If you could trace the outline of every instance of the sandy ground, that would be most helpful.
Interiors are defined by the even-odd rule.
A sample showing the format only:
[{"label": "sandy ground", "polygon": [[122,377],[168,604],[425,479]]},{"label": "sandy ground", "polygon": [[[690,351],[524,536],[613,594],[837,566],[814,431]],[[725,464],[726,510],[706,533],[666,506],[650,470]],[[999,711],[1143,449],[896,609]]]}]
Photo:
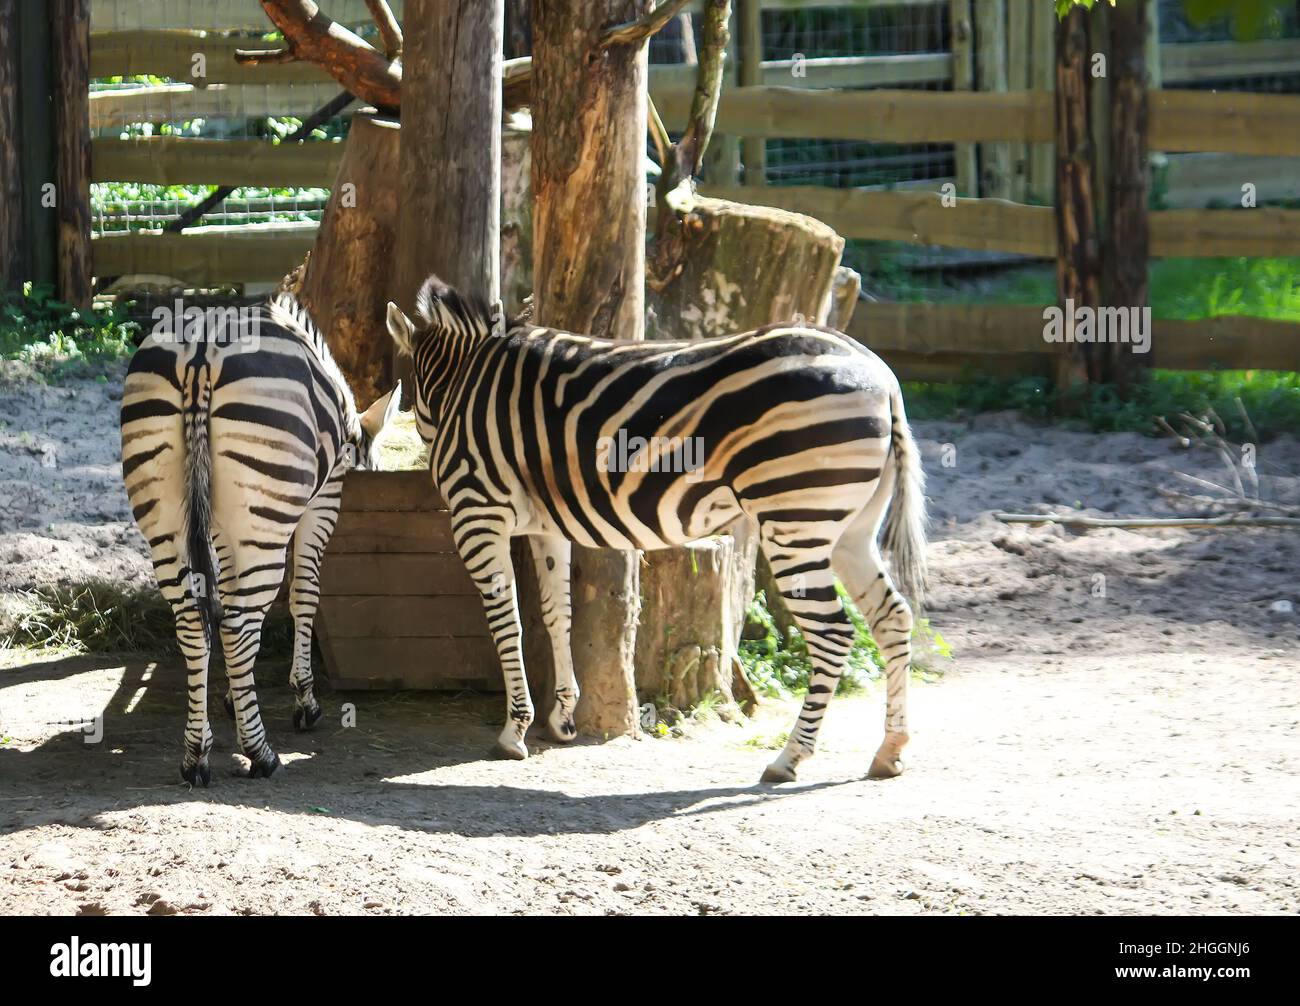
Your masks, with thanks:
[{"label": "sandy ground", "polygon": [[[1300,640],[1297,618],[1269,610],[1280,599],[1300,608],[1300,537],[1289,530],[1075,532],[1003,525],[992,510],[1074,509],[1098,515],[1195,512],[1156,490],[1187,487],[1174,470],[1220,480],[1220,463],[1138,435],[1096,436],[989,414],[970,422],[920,423],[933,504],[931,619],[955,650],[942,678],[914,687],[907,774],[883,783],[862,778],[882,729],[879,694],[838,700],[828,716],[819,753],[790,787],[754,785],[794,708],[770,701],[752,723],[697,726],[686,737],[554,747],[538,741],[528,763],[502,763],[485,758],[504,711],[497,696],[328,694],[327,718],[313,735],[294,735],[283,664],[260,673],[262,703],[287,770],[271,781],[240,780],[223,772],[234,732],[214,703],[214,786],[192,794],[175,782],[183,714],[183,678],[171,662],[0,655],[0,762],[0,910],[10,913],[1039,913],[1294,913],[1300,909]],[[116,380],[45,387],[17,379],[0,386],[0,595],[42,583],[149,577],[116,475]],[[1300,500],[1300,445],[1284,437],[1259,449],[1266,498]],[[88,744],[75,723],[102,715],[103,740]],[[356,726],[343,727],[344,703],[354,704]]]}]

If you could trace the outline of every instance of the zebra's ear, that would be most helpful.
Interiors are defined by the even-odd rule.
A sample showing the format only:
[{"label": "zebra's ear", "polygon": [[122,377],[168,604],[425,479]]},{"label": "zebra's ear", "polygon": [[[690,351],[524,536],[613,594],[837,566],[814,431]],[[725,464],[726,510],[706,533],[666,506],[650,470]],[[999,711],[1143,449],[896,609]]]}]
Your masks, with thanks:
[{"label": "zebra's ear", "polygon": [[363,430],[371,440],[375,439],[394,417],[399,408],[401,400],[401,381],[386,395],[377,400],[368,407],[360,418],[360,423]]},{"label": "zebra's ear", "polygon": [[413,323],[395,303],[389,302],[387,308],[386,326],[389,333],[395,343],[399,353],[409,356],[413,355],[415,341]]}]

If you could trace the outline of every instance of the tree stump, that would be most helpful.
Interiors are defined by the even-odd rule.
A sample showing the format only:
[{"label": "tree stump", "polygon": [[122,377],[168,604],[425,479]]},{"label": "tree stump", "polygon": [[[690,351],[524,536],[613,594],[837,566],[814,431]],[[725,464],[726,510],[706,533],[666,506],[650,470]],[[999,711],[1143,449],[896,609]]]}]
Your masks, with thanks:
[{"label": "tree stump", "polygon": [[364,408],[389,390],[391,343],[385,328],[386,306],[391,293],[398,214],[397,174],[400,130],[397,121],[359,113],[353,120],[338,172],[302,282],[301,299],[319,329],[325,334],[330,350],[349,382],[359,408]]},{"label": "tree stump", "polygon": [[734,540],[731,536],[714,536],[691,543],[683,548],[646,553],[646,560],[655,572],[647,577],[643,568],[641,621],[636,640],[636,686],[642,702],[664,699],[676,709],[687,709],[711,690],[718,692],[725,703],[733,702],[731,657],[735,654],[735,643],[731,635]]},{"label": "tree stump", "polygon": [[[820,220],[782,210],[707,198],[679,189],[670,194],[668,207],[662,208],[647,286],[653,338],[690,340],[721,336],[798,318],[822,324],[832,304],[836,275],[844,240]],[[672,704],[683,709],[712,692],[739,698],[733,685],[739,666],[736,655],[748,605],[754,596],[757,530],[747,518],[731,526],[732,547],[716,551],[719,583],[686,574],[700,566],[700,550],[711,548],[705,541],[684,549],[646,552],[641,572],[644,613],[639,632],[653,637],[645,646],[637,645],[637,680],[644,700],[648,689],[664,686],[665,660],[670,668]],[[673,664],[674,655],[695,653],[702,654],[698,663]],[[668,627],[676,631],[670,643],[661,637]],[[752,691],[743,699],[752,704]]]}]

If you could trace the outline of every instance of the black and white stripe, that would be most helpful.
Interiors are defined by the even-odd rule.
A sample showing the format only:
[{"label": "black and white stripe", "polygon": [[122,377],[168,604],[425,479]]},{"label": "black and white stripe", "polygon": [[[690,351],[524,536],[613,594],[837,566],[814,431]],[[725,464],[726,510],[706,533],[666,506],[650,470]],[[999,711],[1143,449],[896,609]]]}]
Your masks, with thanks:
[{"label": "black and white stripe", "polygon": [[229,682],[227,706],[235,718],[239,746],[251,763],[251,775],[270,776],[279,765],[259,715],[253,672],[265,616],[283,581],[292,540],[290,610],[296,631],[290,681],[295,693],[294,726],[305,730],[320,718],[310,665],[312,624],[318,602],[318,575],[321,556],[337,520],[343,474],[351,465],[374,466],[374,439],[395,410],[400,396],[390,393],[361,415],[319,332],[293,297],[286,294],[216,332],[150,334],[131,359],[121,409],[123,477],[136,521],[148,542],[159,587],[175,614],[178,641],[188,668],[188,707],[181,775],[190,783],[209,783],[212,734],[208,721],[207,672],[214,634],[220,634]]},{"label": "black and white stripe", "polygon": [[[509,720],[497,744],[504,754],[522,759],[533,709],[524,676],[509,538],[528,535],[541,579],[541,597],[556,656],[557,702],[548,726],[555,739],[571,739],[577,692],[570,649],[570,543],[626,549],[663,548],[716,532],[738,518],[753,519],[784,598],[806,639],[814,670],[806,700],[783,754],[767,769],[768,780],[793,779],[798,762],[812,752],[818,728],[851,645],[853,629],[834,588],[837,574],[867,618],[887,664],[886,737],[871,767],[874,775],[896,775],[907,734],[905,710],[913,613],[893,583],[876,541],[881,527],[900,584],[915,598],[923,583],[925,528],[922,472],[895,377],[876,356],[837,331],[784,324],[704,342],[616,342],[522,324],[494,333],[485,307],[432,279],[422,291],[415,322],[390,304],[389,329],[400,350],[414,357],[416,427],[432,448],[433,477],[451,510],[455,543],[481,593],[505,675]],[[607,463],[610,443],[641,443],[648,445],[630,466]],[[682,471],[684,438],[702,449],[701,468]]]}]

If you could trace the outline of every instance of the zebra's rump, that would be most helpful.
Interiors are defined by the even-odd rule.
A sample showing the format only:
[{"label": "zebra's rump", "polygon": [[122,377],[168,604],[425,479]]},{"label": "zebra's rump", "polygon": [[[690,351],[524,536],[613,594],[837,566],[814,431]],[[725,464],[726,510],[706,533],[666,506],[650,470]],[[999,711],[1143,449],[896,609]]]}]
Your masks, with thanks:
[{"label": "zebra's rump", "polygon": [[440,471],[452,472],[457,457],[476,457],[488,486],[520,486],[544,524],[581,543],[657,548],[707,534],[740,515],[796,504],[802,513],[843,511],[846,494],[863,501],[878,478],[890,445],[890,393],[898,387],[894,377],[878,359],[840,334],[816,329],[773,327],[756,332],[697,343],[614,343],[537,330],[484,344],[472,362],[459,400],[450,411],[462,420],[447,431],[460,448],[442,452]]},{"label": "zebra's rump", "polygon": [[201,400],[197,390],[202,385],[203,422],[209,425],[213,473],[212,498],[214,510],[256,510],[265,522],[291,525],[304,505],[328,479],[346,440],[347,391],[328,356],[314,344],[312,332],[297,330],[263,309],[221,340],[177,337],[169,333],[151,333],[132,357],[126,378],[121,408],[123,476],[138,520],[166,499],[177,499],[176,482],[181,476],[185,451],[182,427],[183,414]]}]

